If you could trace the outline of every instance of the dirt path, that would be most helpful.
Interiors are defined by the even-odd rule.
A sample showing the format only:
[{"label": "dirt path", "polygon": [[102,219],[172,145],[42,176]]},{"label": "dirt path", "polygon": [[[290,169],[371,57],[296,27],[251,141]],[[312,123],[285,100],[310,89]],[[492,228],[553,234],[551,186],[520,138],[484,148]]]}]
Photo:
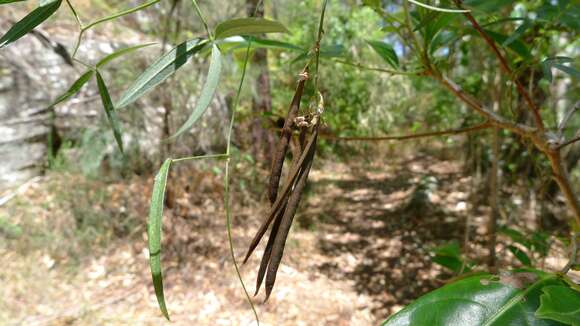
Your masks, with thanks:
[{"label": "dirt path", "polygon": [[[442,285],[442,280],[452,276],[430,262],[430,249],[453,239],[462,239],[468,207],[467,200],[470,180],[460,177],[459,164],[438,161],[430,157],[417,157],[409,160],[393,160],[379,165],[367,164],[363,166],[328,163],[313,170],[308,196],[297,216],[272,297],[268,303],[262,303],[263,293],[254,300],[263,325],[374,325],[422,294]],[[165,325],[158,311],[150,280],[144,228],[140,228],[131,240],[120,240],[108,246],[108,250],[87,256],[73,269],[66,263],[66,259],[44,251],[18,252],[13,247],[0,245],[0,264],[11,268],[0,269],[0,278],[3,282],[0,305],[0,325]],[[176,192],[174,206],[166,213],[163,259],[166,295],[173,325],[253,325],[254,320],[234,272],[227,246],[220,192],[212,192],[220,180],[204,174],[195,191]],[[263,217],[263,205],[234,196],[241,207],[235,206],[234,241],[240,258]],[[50,187],[32,189],[25,195],[31,202],[1,209],[0,214],[34,214],[35,218],[50,220],[61,213],[45,203],[50,197]],[[127,185],[117,185],[139,215],[145,220],[150,178]],[[252,294],[262,247],[241,270],[249,290]],[[472,251],[482,249],[477,235],[483,231],[473,229]],[[474,224],[481,224],[483,216],[472,215]]]}]

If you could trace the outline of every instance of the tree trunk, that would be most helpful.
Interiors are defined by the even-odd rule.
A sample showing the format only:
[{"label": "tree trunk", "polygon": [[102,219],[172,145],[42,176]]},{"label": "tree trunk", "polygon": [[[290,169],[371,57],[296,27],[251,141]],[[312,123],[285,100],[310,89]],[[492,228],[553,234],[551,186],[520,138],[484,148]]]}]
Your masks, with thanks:
[{"label": "tree trunk", "polygon": [[[264,118],[264,113],[272,112],[272,104],[267,54],[266,49],[256,49],[252,61],[254,69],[258,72],[257,77],[254,82],[254,96],[252,102],[252,111],[254,118],[251,126],[252,130],[252,154],[255,160],[269,166],[271,162],[273,153],[275,150],[275,138],[273,133],[268,132]],[[263,5],[256,9],[259,2],[258,0],[247,0],[247,12],[249,16],[264,17],[264,10]]]}]

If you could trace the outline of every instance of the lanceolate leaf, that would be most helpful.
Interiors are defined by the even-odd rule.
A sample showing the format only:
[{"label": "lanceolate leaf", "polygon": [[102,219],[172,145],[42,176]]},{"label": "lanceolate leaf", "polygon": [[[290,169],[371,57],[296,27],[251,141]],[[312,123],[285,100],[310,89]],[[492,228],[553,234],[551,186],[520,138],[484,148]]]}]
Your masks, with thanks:
[{"label": "lanceolate leaf", "polygon": [[96,75],[98,88],[104,109],[110,124],[113,131],[114,136],[118,146],[121,152],[123,152],[123,147],[122,136],[120,128],[120,124],[117,116],[109,93],[106,85],[100,73],[97,70]]},{"label": "lanceolate leaf", "polygon": [[432,10],[441,12],[454,13],[462,13],[469,12],[469,10],[457,9],[450,9],[437,7],[433,6],[414,0],[407,0],[410,2],[419,6]]},{"label": "lanceolate leaf", "polygon": [[171,138],[177,137],[190,129],[206,110],[209,106],[215,94],[220,78],[222,65],[221,64],[221,54],[219,48],[214,44],[212,47],[212,54],[207,79],[203,87],[199,98],[189,118],[184,124]]},{"label": "lanceolate leaf", "polygon": [[532,264],[531,260],[527,254],[522,250],[521,249],[516,247],[517,246],[508,246],[508,250],[524,265],[527,266],[531,266]]},{"label": "lanceolate leaf", "polygon": [[523,23],[505,40],[502,44],[504,47],[509,45],[513,42],[521,37],[532,25],[531,21],[529,19],[525,19]]},{"label": "lanceolate leaf", "polygon": [[148,243],[150,259],[150,266],[155,292],[160,309],[164,316],[169,320],[169,315],[166,306],[164,295],[161,262],[161,243],[162,221],[166,185],[169,170],[172,160],[168,158],[161,167],[155,179],[152,195],[151,202],[148,225]]},{"label": "lanceolate leaf", "polygon": [[5,4],[7,4],[17,2],[27,1],[25,0],[0,0],[0,5]]},{"label": "lanceolate leaf", "polygon": [[399,64],[398,58],[396,52],[390,44],[384,42],[378,41],[367,40],[367,42],[388,64],[395,68],[398,68]]},{"label": "lanceolate leaf", "polygon": [[532,270],[524,270],[497,276],[482,274],[468,277],[440,288],[420,298],[385,321],[382,326],[406,325],[439,325],[472,326],[537,325],[545,326],[552,325],[563,325],[559,323],[533,317],[540,304],[540,296],[545,288],[556,285],[566,287],[566,284],[555,275]]},{"label": "lanceolate leaf", "polygon": [[47,19],[58,9],[62,2],[62,0],[53,0],[42,5],[37,8],[30,13],[21,20],[12,26],[5,35],[0,38],[0,48],[4,47],[20,38],[25,35]]},{"label": "lanceolate leaf", "polygon": [[118,50],[108,55],[99,61],[96,65],[97,68],[100,68],[111,61],[119,57],[137,50],[146,47],[156,44],[157,43],[147,43],[149,44],[145,44],[133,46],[121,49]]},{"label": "lanceolate leaf", "polygon": [[154,63],[146,69],[128,89],[123,94],[115,106],[118,110],[132,103],[158,85],[174,73],[178,69],[185,64],[190,57],[202,49],[206,42],[199,39],[195,39],[182,43],[161,57]]},{"label": "lanceolate leaf", "polygon": [[68,99],[79,92],[82,87],[91,79],[94,73],[94,71],[92,70],[88,70],[78,78],[66,92],[58,97],[50,106],[54,106]]},{"label": "lanceolate leaf", "polygon": [[541,295],[540,300],[541,304],[535,315],[537,318],[548,319],[575,326],[580,324],[580,292],[568,287],[556,285],[558,286],[547,286],[542,289],[544,293]]},{"label": "lanceolate leaf", "polygon": [[[507,47],[522,57],[522,58],[527,59],[531,58],[531,53],[528,47],[520,40],[515,39],[508,44],[507,43]],[[495,42],[501,45],[508,40],[508,37],[502,34],[489,30],[485,30],[485,33],[491,37]]]},{"label": "lanceolate leaf", "polygon": [[221,39],[238,35],[250,35],[266,33],[287,33],[289,32],[285,26],[278,22],[261,18],[237,18],[239,19],[234,19],[223,22],[218,25],[215,30],[215,39]]}]

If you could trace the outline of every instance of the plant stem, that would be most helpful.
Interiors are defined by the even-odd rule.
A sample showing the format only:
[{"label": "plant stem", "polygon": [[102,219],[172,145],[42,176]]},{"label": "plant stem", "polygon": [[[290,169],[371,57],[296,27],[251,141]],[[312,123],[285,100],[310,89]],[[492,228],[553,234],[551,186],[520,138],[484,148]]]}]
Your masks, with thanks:
[{"label": "plant stem", "polygon": [[371,137],[340,137],[332,136],[321,134],[322,137],[333,140],[344,141],[397,141],[413,139],[431,137],[436,136],[453,135],[472,132],[484,129],[489,129],[492,125],[488,122],[465,128],[449,130],[422,133],[407,135],[393,136]]},{"label": "plant stem", "polygon": [[213,36],[208,26],[207,22],[200,9],[196,0],[192,0],[193,5],[196,12],[202,23],[203,24],[209,39],[211,41],[213,40]]}]

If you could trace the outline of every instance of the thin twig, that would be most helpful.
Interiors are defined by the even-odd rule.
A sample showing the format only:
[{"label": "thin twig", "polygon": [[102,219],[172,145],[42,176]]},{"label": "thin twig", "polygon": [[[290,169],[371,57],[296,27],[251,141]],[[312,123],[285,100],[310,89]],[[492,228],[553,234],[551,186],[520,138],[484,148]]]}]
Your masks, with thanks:
[{"label": "thin twig", "polygon": [[562,133],[564,129],[565,129],[567,124],[571,118],[576,112],[580,107],[580,102],[578,102],[573,108],[568,111],[560,123],[558,128],[560,133]]},{"label": "thin twig", "polygon": [[[465,12],[464,16],[469,20],[471,24],[482,37],[492,50],[498,59],[502,69],[509,78],[515,83],[518,93],[523,97],[533,114],[535,122],[540,131],[544,131],[544,124],[538,106],[534,102],[528,92],[517,78],[515,77],[513,72],[504,56],[499,50],[495,43],[479,24],[470,12]],[[454,0],[458,8],[463,9],[462,0]]]},{"label": "thin twig", "polygon": [[361,69],[380,72],[396,75],[418,75],[424,72],[422,71],[424,70],[412,71],[401,71],[385,69],[384,68],[372,67],[365,66],[359,63],[350,62],[345,60],[334,59],[333,61],[337,63],[352,66]]},{"label": "thin twig", "polygon": [[557,150],[561,150],[561,149],[574,143],[580,141],[580,136],[578,136],[562,144],[557,147]]}]

